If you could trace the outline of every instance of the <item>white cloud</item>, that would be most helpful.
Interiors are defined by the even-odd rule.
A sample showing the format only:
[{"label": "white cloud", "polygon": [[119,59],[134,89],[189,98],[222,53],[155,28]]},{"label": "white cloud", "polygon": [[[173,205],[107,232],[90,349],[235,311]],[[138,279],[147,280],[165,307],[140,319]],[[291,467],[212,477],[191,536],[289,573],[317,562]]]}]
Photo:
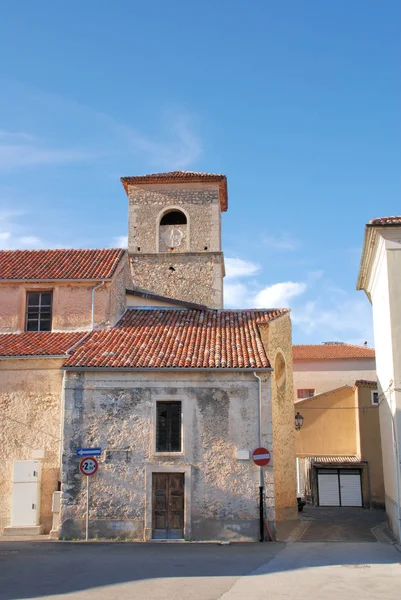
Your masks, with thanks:
[{"label": "white cloud", "polygon": [[233,308],[239,308],[250,307],[250,297],[247,286],[241,283],[237,282],[238,283],[232,282],[234,283],[224,283],[224,303],[226,307]]},{"label": "white cloud", "polygon": [[86,161],[94,158],[95,154],[79,149],[68,149],[53,148],[49,147],[40,140],[29,134],[24,132],[13,133],[2,130],[0,133],[0,170],[5,171],[12,170],[17,168],[42,165],[58,165]]},{"label": "white cloud", "polygon": [[250,261],[245,260],[238,258],[229,258],[225,258],[226,278],[229,279],[252,276],[260,271],[260,266]]},{"label": "white cloud", "polygon": [[179,113],[169,112],[162,120],[161,128],[165,131],[164,138],[157,140],[140,133],[133,128],[114,122],[113,126],[116,132],[123,134],[130,147],[136,152],[141,152],[142,156],[145,154],[150,165],[156,168],[173,170],[176,169],[183,169],[193,164],[202,152],[202,143],[200,138],[195,131],[192,121],[192,117],[184,111],[177,112]]},{"label": "white cloud", "polygon": [[363,297],[357,299],[357,292],[351,294],[343,293],[340,301],[334,305],[330,299],[324,297],[317,300],[312,300],[293,310],[292,319],[295,325],[306,335],[319,334],[321,341],[345,341],[362,344],[364,341],[368,341],[369,345],[373,345],[372,311],[368,301]]},{"label": "white cloud", "polygon": [[279,250],[286,250],[288,251],[295,250],[299,245],[298,241],[292,236],[288,234],[283,233],[279,235],[271,235],[265,236],[262,240],[262,245],[271,248]]},{"label": "white cloud", "polygon": [[288,281],[289,282],[280,282],[264,288],[257,293],[254,300],[256,308],[274,308],[289,307],[291,304],[291,299],[302,294],[306,291],[307,287],[305,283]]},{"label": "white cloud", "polygon": [[116,248],[127,248],[128,246],[128,236],[126,235],[122,235],[124,236],[120,236],[114,237],[112,242],[111,247]]}]

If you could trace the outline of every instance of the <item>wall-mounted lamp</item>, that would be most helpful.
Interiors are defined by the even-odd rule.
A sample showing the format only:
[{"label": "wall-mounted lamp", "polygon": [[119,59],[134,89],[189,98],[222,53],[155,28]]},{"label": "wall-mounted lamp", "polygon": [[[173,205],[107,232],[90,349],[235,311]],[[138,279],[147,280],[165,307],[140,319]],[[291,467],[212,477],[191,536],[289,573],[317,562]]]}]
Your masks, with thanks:
[{"label": "wall-mounted lamp", "polygon": [[295,426],[296,430],[300,430],[301,429],[303,424],[304,418],[298,411],[297,414],[295,416]]}]

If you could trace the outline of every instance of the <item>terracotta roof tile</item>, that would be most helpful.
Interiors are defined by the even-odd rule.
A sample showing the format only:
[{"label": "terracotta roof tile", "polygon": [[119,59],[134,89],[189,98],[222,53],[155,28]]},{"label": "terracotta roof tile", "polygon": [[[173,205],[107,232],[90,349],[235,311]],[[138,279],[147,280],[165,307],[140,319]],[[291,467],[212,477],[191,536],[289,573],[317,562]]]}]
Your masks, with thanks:
[{"label": "terracotta roof tile", "polygon": [[154,184],[184,183],[186,182],[193,183],[219,183],[219,191],[221,211],[227,211],[228,207],[228,201],[227,180],[225,175],[200,172],[178,170],[170,172],[150,174],[139,176],[122,177],[121,181],[127,194],[128,194],[128,185]]},{"label": "terracotta roof tile", "polygon": [[369,221],[368,226],[376,226],[401,225],[401,216],[387,216],[389,217],[384,217],[373,219]]},{"label": "terracotta roof tile", "polygon": [[286,313],[289,309],[229,311],[231,310],[128,309],[118,324],[111,329],[95,331],[71,354],[63,365],[69,367],[136,368],[214,368],[218,369],[231,368],[269,368],[270,364],[260,336],[258,326]]},{"label": "terracotta roof tile", "polygon": [[376,381],[364,380],[356,380],[354,386],[357,387],[364,387],[372,389],[377,389],[377,383]]},{"label": "terracotta roof tile", "polygon": [[49,280],[72,279],[88,280],[107,279],[111,278],[119,262],[125,253],[124,249],[54,249],[50,250],[0,250],[0,280]]},{"label": "terracotta roof tile", "polygon": [[9,356],[17,357],[18,356],[62,356],[75,344],[85,336],[88,332],[24,332],[22,333],[9,333],[0,334],[0,357]]},{"label": "terracotta roof tile", "polygon": [[348,344],[328,344],[306,345],[293,345],[293,360],[316,360],[339,359],[373,358],[375,357],[375,349],[366,347]]}]

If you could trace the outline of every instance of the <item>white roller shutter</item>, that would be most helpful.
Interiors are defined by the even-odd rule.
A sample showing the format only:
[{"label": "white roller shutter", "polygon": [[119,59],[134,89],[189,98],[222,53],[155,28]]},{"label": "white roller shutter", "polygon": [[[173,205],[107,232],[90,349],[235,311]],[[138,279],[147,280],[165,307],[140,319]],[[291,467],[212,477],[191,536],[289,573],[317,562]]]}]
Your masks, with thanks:
[{"label": "white roller shutter", "polygon": [[340,506],[339,487],[338,471],[332,471],[328,470],[326,472],[322,471],[318,472],[318,481],[319,503],[320,506]]},{"label": "white roller shutter", "polygon": [[340,470],[340,480],[341,502],[341,506],[362,506],[361,483],[360,471],[351,471]]}]

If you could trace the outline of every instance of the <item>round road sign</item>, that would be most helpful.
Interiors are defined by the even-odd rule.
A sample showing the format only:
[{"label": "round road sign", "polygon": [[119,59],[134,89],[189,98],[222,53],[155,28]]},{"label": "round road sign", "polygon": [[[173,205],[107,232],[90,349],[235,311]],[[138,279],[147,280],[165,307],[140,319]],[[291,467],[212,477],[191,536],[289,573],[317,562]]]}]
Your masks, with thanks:
[{"label": "round road sign", "polygon": [[98,463],[96,459],[92,457],[86,457],[88,458],[83,458],[80,462],[79,468],[81,473],[82,474],[86,476],[90,476],[96,473],[96,472],[98,468]]},{"label": "round road sign", "polygon": [[271,458],[270,453],[266,448],[260,447],[253,452],[252,457],[256,465],[260,466],[264,466],[268,464]]}]

